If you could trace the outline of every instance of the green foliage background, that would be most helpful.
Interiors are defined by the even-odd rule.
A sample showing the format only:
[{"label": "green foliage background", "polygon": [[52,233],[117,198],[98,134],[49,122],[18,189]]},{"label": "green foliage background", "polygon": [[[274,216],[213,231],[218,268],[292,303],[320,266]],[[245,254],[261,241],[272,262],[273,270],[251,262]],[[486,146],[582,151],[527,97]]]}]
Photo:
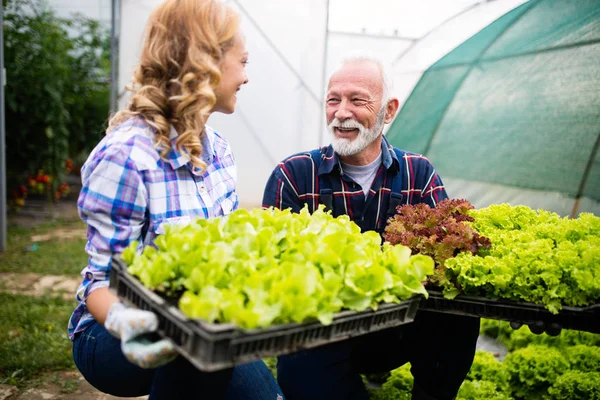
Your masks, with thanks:
[{"label": "green foliage background", "polygon": [[60,19],[42,0],[3,0],[4,14],[4,58],[7,77],[5,90],[6,118],[7,175],[10,195],[11,189],[24,182],[25,178],[41,169],[53,177],[54,191],[62,179],[66,159],[71,158],[77,167],[102,136],[109,112],[110,40],[107,30],[96,21],[75,15],[72,19]]}]

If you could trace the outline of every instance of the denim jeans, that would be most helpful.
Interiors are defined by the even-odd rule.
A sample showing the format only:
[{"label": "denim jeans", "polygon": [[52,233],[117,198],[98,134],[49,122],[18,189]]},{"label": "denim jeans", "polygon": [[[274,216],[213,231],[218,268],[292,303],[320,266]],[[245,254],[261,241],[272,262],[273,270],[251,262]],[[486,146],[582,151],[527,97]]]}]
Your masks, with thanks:
[{"label": "denim jeans", "polygon": [[230,369],[209,373],[199,371],[181,355],[170,363],[155,369],[143,369],[127,361],[121,350],[120,341],[114,337],[100,324],[95,323],[76,337],[73,343],[73,356],[76,366],[88,382],[102,392],[121,397],[131,397],[149,395],[151,400],[168,399],[223,399],[274,400],[283,399],[283,393],[265,364],[261,361],[240,365]]},{"label": "denim jeans", "polygon": [[385,372],[410,362],[414,381],[412,400],[448,400],[454,398],[472,364],[479,331],[479,318],[419,311],[413,323],[317,348],[279,357],[278,362],[278,380],[288,400],[367,400],[368,396],[359,373]]}]

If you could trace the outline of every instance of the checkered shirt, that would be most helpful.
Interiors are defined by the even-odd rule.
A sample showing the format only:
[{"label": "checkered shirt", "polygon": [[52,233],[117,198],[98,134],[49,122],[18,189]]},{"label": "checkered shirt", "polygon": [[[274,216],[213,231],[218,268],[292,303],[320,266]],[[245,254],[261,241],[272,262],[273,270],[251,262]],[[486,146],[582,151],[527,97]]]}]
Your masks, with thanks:
[{"label": "checkered shirt", "polygon": [[69,321],[68,334],[71,339],[94,321],[86,306],[86,299],[92,291],[109,285],[110,261],[112,254],[119,254],[133,241],[138,240],[141,247],[152,243],[157,235],[164,232],[164,224],[180,224],[189,222],[193,218],[209,218],[227,215],[238,207],[238,199],[235,189],[237,173],[233,155],[227,141],[211,128],[207,126],[202,138],[203,158],[208,167],[203,173],[191,165],[189,156],[175,149],[176,132],[172,127],[170,136],[172,147],[165,160],[161,159],[154,137],[154,130],[140,118],[131,118],[105,136],[92,152],[81,170],[82,186],[78,201],[79,214],[88,227],[86,251],[89,255],[88,264],[81,272],[83,280],[77,291],[76,297],[79,303]]},{"label": "checkered shirt", "polygon": [[440,201],[448,198],[442,181],[429,161],[423,156],[392,148],[384,136],[382,143],[382,162],[365,199],[364,190],[344,172],[341,162],[331,146],[321,148],[317,153],[317,161],[310,152],[296,154],[279,163],[272,173],[267,183],[263,199],[263,207],[273,206],[282,209],[291,208],[295,213],[307,205],[311,213],[322,202],[323,190],[326,187],[332,198],[331,207],[334,216],[346,214],[365,231],[374,230],[382,234],[390,213],[395,211],[389,207],[392,189],[397,187],[398,193],[394,193],[393,197],[398,200],[397,204],[410,204],[425,203],[433,207]]}]

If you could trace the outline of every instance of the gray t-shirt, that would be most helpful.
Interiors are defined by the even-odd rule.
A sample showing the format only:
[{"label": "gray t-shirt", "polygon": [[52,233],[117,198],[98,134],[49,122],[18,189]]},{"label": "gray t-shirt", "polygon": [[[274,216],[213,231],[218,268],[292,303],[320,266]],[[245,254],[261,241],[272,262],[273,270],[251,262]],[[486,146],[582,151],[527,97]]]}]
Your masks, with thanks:
[{"label": "gray t-shirt", "polygon": [[350,176],[354,181],[360,185],[363,190],[366,198],[380,165],[382,161],[382,153],[380,152],[379,156],[375,160],[368,164],[359,166],[347,164],[341,161],[343,172]]}]

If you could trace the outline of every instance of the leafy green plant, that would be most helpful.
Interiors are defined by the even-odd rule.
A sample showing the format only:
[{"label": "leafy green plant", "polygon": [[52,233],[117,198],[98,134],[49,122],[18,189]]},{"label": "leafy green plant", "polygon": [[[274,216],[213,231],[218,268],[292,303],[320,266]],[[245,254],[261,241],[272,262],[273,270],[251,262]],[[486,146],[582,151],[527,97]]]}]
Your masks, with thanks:
[{"label": "leafy green plant", "polygon": [[367,389],[368,394],[370,400],[411,400],[411,391],[405,391],[399,390],[393,387],[385,387],[387,388],[373,389]]},{"label": "leafy green plant", "polygon": [[[551,400],[600,399],[600,372],[598,364],[598,356],[599,348],[594,345],[573,344],[580,341],[593,344],[600,336],[576,331],[565,331],[558,337],[551,337],[547,335],[535,335],[521,327],[517,332],[525,332],[528,337],[540,339],[545,336],[552,340],[551,347],[537,344],[529,344],[525,347],[511,352],[504,362],[498,361],[490,352],[477,351],[472,366],[456,397],[457,400],[510,400],[515,399],[533,400],[538,399]],[[409,400],[413,381],[410,371],[410,363],[402,367],[392,371],[380,389],[369,389],[370,400]]]},{"label": "leafy green plant", "polygon": [[8,193],[12,196],[26,181],[26,176],[33,176],[42,170],[52,178],[49,184],[49,199],[53,199],[63,181],[67,160],[77,158],[95,145],[102,134],[104,122],[108,116],[109,92],[108,75],[107,31],[95,21],[78,16],[70,20],[58,18],[42,1],[9,0],[4,2],[4,60],[7,74],[6,95],[6,132]]},{"label": "leafy green plant", "polygon": [[390,375],[386,382],[382,386],[382,388],[394,388],[400,391],[410,393],[412,389],[414,381],[411,371],[411,363],[407,363],[402,366],[391,371],[390,370]]},{"label": "leafy green plant", "polygon": [[534,400],[543,398],[548,393],[548,389],[552,384],[564,371],[568,369],[569,364],[560,350],[542,345],[532,345],[515,351],[509,354],[504,361],[504,363],[510,375],[510,385],[513,391],[514,396],[520,399]]},{"label": "leafy green plant", "polygon": [[397,389],[393,387],[385,387],[387,388],[371,389],[366,389],[370,400],[411,400],[411,395],[410,391],[402,391]]},{"label": "leafy green plant", "polygon": [[600,372],[600,348],[596,346],[578,345],[568,347],[568,351],[565,351],[566,357],[570,364],[571,369],[583,372]]},{"label": "leafy green plant", "polygon": [[269,357],[264,359],[263,360],[263,361],[269,370],[276,379],[277,377],[277,357]]},{"label": "leafy green plant", "polygon": [[510,325],[509,322],[491,319],[482,318],[480,322],[480,334],[496,339],[502,343],[507,344],[507,343],[513,335],[515,331]]},{"label": "leafy green plant", "polygon": [[479,400],[483,399],[490,400],[510,400],[514,399],[506,392],[503,392],[494,382],[483,380],[465,380],[460,388],[456,400]]},{"label": "leafy green plant", "polygon": [[244,328],[264,327],[273,324],[317,319],[324,324],[330,324],[334,314],[342,309],[362,311],[368,308],[377,309],[379,303],[397,303],[415,294],[428,295],[421,282],[434,270],[432,258],[422,255],[411,255],[411,250],[403,246],[381,245],[380,235],[373,231],[361,233],[360,228],[346,216],[335,218],[321,208],[310,215],[306,207],[299,214],[275,209],[236,210],[225,219],[199,219],[185,226],[168,226],[155,242],[157,248],[147,246],[141,255],[136,254],[137,243],[132,243],[122,255],[130,273],[136,276],[148,288],[170,294],[177,294],[184,290],[179,300],[179,307],[189,318],[201,318],[211,322],[233,322]]},{"label": "leafy green plant", "polygon": [[561,218],[557,214],[542,210],[535,211],[528,207],[503,204],[470,211],[475,220],[469,223],[477,232],[491,239],[492,245],[489,249],[483,248],[478,255],[463,252],[445,262],[445,266],[455,275],[459,285],[465,294],[522,301],[545,305],[550,312],[557,313],[563,305],[582,306],[592,304],[600,299],[600,218],[588,213],[583,213],[576,219]]},{"label": "leafy green plant", "polygon": [[371,400],[411,400],[411,393],[414,379],[410,371],[411,367],[410,363],[403,364],[404,365],[389,372],[387,380],[382,385],[380,389],[369,389],[369,395]]},{"label": "leafy green plant", "polygon": [[[528,326],[523,326],[516,330],[512,330],[512,333],[506,337],[498,337],[507,347],[511,351],[526,347],[531,344],[540,345],[544,345],[561,349],[576,345],[600,346],[600,334],[596,334],[587,332],[571,330],[562,330],[558,336],[550,336],[544,333],[538,335],[532,333]],[[510,329],[508,322],[501,322]]]},{"label": "leafy green plant", "polygon": [[600,372],[591,372],[569,371],[558,377],[555,383],[548,390],[549,395],[547,397],[548,400],[579,400],[583,399],[590,400],[600,400]]},{"label": "leafy green plant", "polygon": [[474,207],[466,200],[447,199],[438,203],[434,209],[425,204],[409,205],[398,206],[396,214],[388,222],[383,236],[386,241],[394,245],[401,244],[410,248],[413,252],[430,256],[434,259],[436,266],[433,276],[429,277],[429,281],[444,288],[444,295],[452,297],[460,293],[460,288],[456,286],[456,281],[448,275],[445,266],[445,261],[462,252],[477,254],[481,249],[490,247],[490,241],[463,222],[472,222],[473,218],[467,214]]},{"label": "leafy green plant", "polygon": [[482,351],[477,351],[471,368],[467,376],[467,379],[473,381],[488,381],[493,383],[499,391],[507,391],[509,387],[509,374],[504,364],[497,360],[491,353]]}]

